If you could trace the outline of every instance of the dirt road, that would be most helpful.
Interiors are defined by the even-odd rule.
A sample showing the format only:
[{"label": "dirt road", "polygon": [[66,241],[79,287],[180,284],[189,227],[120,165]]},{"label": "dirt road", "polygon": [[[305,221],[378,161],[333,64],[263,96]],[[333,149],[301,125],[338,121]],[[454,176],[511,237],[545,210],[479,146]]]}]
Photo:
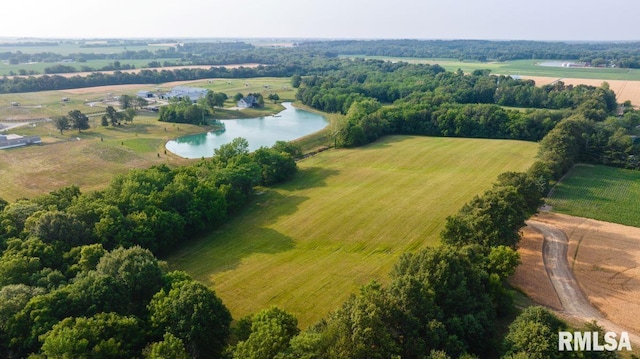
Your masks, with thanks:
[{"label": "dirt road", "polygon": [[589,321],[596,320],[605,330],[620,333],[624,331],[629,333],[630,340],[636,345],[640,345],[640,335],[606,319],[598,310],[594,308],[584,295],[569,266],[567,258],[568,240],[564,232],[553,226],[548,224],[531,220],[526,223],[534,229],[542,234],[544,238],[543,251],[542,255],[545,267],[554,288],[562,305],[564,314],[575,318],[582,321]]}]

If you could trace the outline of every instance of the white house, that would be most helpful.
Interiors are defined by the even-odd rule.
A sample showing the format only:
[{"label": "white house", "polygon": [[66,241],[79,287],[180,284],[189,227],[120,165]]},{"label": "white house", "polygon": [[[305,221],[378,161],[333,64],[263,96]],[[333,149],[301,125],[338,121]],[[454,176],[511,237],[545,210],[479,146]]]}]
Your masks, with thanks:
[{"label": "white house", "polygon": [[242,108],[248,108],[257,107],[258,105],[258,99],[254,96],[250,95],[243,98],[239,101],[237,103],[237,107]]}]

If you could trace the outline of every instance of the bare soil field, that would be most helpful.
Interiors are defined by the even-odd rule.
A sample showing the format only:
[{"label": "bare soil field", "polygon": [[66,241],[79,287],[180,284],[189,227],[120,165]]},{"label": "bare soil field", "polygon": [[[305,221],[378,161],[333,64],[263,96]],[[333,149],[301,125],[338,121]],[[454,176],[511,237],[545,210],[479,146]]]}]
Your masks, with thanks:
[{"label": "bare soil field", "polygon": [[562,306],[546,272],[542,258],[543,235],[529,227],[524,227],[522,239],[519,244],[518,252],[520,255],[522,263],[517,268],[515,275],[511,277],[509,281],[511,285],[521,290],[537,303],[556,310],[561,310]]},{"label": "bare soil field", "polygon": [[600,86],[603,82],[607,82],[612,90],[616,93],[617,101],[621,103],[628,100],[636,107],[640,106],[640,81],[609,80],[593,79],[558,78],[550,77],[528,76],[521,76],[521,78],[534,80],[536,84],[540,86],[549,84],[555,81],[560,80],[567,85],[573,85],[575,86],[581,84],[593,86]]},{"label": "bare soil field", "polygon": [[[632,227],[589,219],[553,213],[538,215],[535,220],[553,225],[562,230],[569,239],[568,261],[582,290],[592,304],[608,319],[637,332],[640,330],[640,228]],[[527,228],[524,233],[520,251],[522,262],[512,280],[512,284],[522,290],[533,299],[541,304],[556,308],[557,297],[547,277],[539,274],[545,272],[541,249],[542,235]],[[537,253],[531,253],[532,248],[537,249]]]}]

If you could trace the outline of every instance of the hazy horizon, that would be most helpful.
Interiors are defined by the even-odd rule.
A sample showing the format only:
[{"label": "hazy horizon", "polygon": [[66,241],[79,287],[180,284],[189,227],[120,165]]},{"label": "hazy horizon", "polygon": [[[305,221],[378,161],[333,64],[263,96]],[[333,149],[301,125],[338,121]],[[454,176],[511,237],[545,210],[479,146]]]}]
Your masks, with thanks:
[{"label": "hazy horizon", "polygon": [[364,1],[324,0],[299,1],[295,0],[247,1],[240,3],[188,0],[167,6],[156,1],[145,0],[135,1],[115,0],[99,3],[76,0],[53,1],[25,0],[3,4],[3,20],[0,24],[0,38],[74,39],[123,39],[202,39],[354,39],[491,40],[569,41],[573,42],[640,41],[640,33],[635,26],[635,18],[640,11],[640,2],[629,2],[625,0],[611,0],[604,6],[591,6],[575,0],[563,1],[539,0],[535,2],[515,2],[511,0],[486,0],[482,2],[470,0],[435,1],[399,0],[390,3],[377,0]]}]

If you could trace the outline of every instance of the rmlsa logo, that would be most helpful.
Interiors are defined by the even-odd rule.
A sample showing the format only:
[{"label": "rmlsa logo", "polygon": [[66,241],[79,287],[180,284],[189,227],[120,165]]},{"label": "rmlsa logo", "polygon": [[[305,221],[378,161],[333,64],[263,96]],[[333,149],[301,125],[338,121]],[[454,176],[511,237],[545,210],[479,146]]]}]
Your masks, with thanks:
[{"label": "rmlsa logo", "polygon": [[624,349],[628,351],[632,351],[628,333],[626,332],[621,332],[619,338],[615,332],[605,332],[602,338],[600,332],[569,332],[559,331],[558,351],[620,351]]}]

